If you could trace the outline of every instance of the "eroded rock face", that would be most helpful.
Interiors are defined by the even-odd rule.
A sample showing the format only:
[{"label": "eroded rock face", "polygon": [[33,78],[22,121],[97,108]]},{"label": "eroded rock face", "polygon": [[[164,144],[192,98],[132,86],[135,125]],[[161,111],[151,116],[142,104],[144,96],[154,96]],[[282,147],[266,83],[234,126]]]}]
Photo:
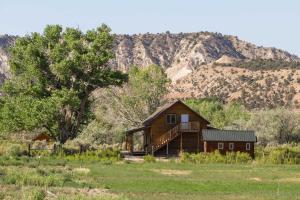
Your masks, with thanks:
[{"label": "eroded rock face", "polygon": [[235,60],[246,59],[255,59],[259,58],[264,59],[282,59],[286,61],[300,61],[298,57],[287,52],[278,49],[272,48],[259,47],[247,42],[240,40],[234,36],[228,36],[216,33],[202,32],[192,33],[171,34],[167,33],[161,34],[154,34],[124,35],[117,35],[115,41],[115,46],[116,58],[113,62],[113,66],[126,72],[132,65],[145,66],[152,64],[160,65],[165,69],[169,77],[174,81],[190,73],[194,70],[205,64],[211,63],[219,59],[225,55]]},{"label": "eroded rock face", "polygon": [[16,37],[7,35],[0,35],[0,85],[2,84],[6,77],[9,77],[10,72],[9,74],[8,56],[8,49],[12,44],[13,46],[14,40],[15,42]]},{"label": "eroded rock face", "polygon": [[[280,74],[276,70],[260,71],[255,72],[245,69],[226,68],[221,66],[215,67],[213,63],[226,64],[243,60],[247,61],[255,59],[268,59],[290,61],[300,61],[298,57],[282,50],[271,48],[259,47],[253,44],[240,40],[234,36],[223,35],[218,33],[199,32],[197,33],[186,33],[172,34],[168,33],[154,34],[120,35],[115,35],[114,45],[115,59],[111,61],[111,67],[127,72],[132,65],[136,65],[142,67],[154,64],[158,65],[165,69],[169,77],[173,81],[170,91],[169,98],[183,98],[217,96],[226,101],[230,101],[236,99],[241,99],[249,108],[267,106],[271,107],[277,105],[286,105],[295,102],[300,102],[300,97],[297,92],[300,91],[299,70],[291,70],[283,69]],[[16,38],[12,36],[4,35],[0,37],[0,84],[9,76],[8,55],[7,48],[13,44]],[[261,75],[262,72],[266,76]],[[255,84],[252,83],[254,79]]]},{"label": "eroded rock face", "polygon": [[[172,34],[168,33],[152,34],[124,35],[116,35],[114,43],[115,58],[112,62],[112,66],[117,69],[124,71],[127,71],[133,65],[141,66],[141,67],[153,64],[159,65],[165,69],[171,79],[176,80],[188,74],[202,65],[211,63],[219,59],[225,55],[233,59],[255,59],[259,58],[266,59],[282,59],[288,61],[300,61],[298,57],[287,52],[278,49],[272,48],[259,47],[245,41],[239,40],[237,37],[224,35],[218,33],[202,32],[198,32],[196,33],[186,33]],[[7,48],[14,43],[16,37],[7,35],[0,36],[0,73],[6,76],[9,70],[8,63],[7,64],[8,57]]]}]

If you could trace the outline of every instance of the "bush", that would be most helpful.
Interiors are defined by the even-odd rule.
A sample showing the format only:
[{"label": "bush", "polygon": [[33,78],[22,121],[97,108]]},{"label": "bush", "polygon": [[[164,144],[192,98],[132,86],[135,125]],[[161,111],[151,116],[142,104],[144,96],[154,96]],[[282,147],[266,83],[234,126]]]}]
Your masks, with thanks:
[{"label": "bush", "polygon": [[15,157],[18,156],[22,155],[21,146],[22,145],[14,144],[10,146],[6,151],[6,155],[9,156]]},{"label": "bush", "polygon": [[299,147],[290,145],[282,145],[280,146],[268,147],[260,149],[258,149],[257,156],[258,161],[262,163],[277,164],[300,164],[300,151]]},{"label": "bush", "polygon": [[80,154],[81,153],[72,154],[74,155],[70,155],[63,157],[67,160],[75,160],[82,161],[86,160],[95,161],[101,161],[104,163],[112,163],[112,162],[121,160],[121,155],[120,150],[116,149],[108,148],[106,149],[90,150]]},{"label": "bush", "polygon": [[252,159],[248,153],[238,152],[236,154],[236,163],[248,163],[252,161]]},{"label": "bush", "polygon": [[238,163],[247,163],[251,161],[252,160],[248,153],[232,152],[228,152],[224,155],[220,154],[219,151],[214,151],[216,152],[208,153],[202,153],[194,154],[186,153],[182,153],[180,160],[181,162],[196,163],[225,163],[229,164]]},{"label": "bush", "polygon": [[148,163],[152,163],[157,161],[156,160],[154,156],[150,155],[146,155],[143,157],[144,161],[144,162]]}]

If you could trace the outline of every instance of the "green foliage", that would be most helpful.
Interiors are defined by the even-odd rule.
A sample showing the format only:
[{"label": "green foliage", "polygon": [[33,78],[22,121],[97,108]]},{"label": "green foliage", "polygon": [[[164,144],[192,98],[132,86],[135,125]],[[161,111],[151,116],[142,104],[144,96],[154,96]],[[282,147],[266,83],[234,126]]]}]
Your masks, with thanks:
[{"label": "green foliage", "polygon": [[25,144],[21,144],[19,143],[13,142],[6,140],[0,140],[0,156],[9,156],[13,157],[20,156],[26,154],[27,146]]},{"label": "green foliage", "polygon": [[16,144],[12,145],[11,145],[9,149],[7,149],[6,155],[15,157],[16,156],[20,156],[22,152],[21,151],[21,146]]},{"label": "green foliage", "polygon": [[263,145],[266,145],[271,143],[280,144],[295,142],[300,142],[300,129],[299,125],[300,121],[300,117],[298,113],[294,112],[293,110],[281,108],[277,108],[277,109],[257,111],[252,113],[251,117],[248,121],[241,124],[245,129],[250,129],[255,131],[258,138],[258,142]]},{"label": "green foliage", "polygon": [[277,59],[276,60],[270,59],[251,59],[251,60],[246,62],[244,61],[239,61],[232,64],[225,64],[215,63],[214,65],[230,66],[244,68],[252,70],[267,70],[294,69],[299,69],[300,67],[300,62],[291,62],[283,60]]},{"label": "green foliage", "polygon": [[199,113],[205,118],[212,123],[213,126],[217,128],[221,128],[221,129],[227,126],[234,125],[235,122],[241,120],[243,121],[248,119],[249,117],[249,112],[240,104],[236,102],[230,103],[226,105],[222,103],[216,99],[190,99],[185,102],[189,105],[189,106]]},{"label": "green foliage", "polygon": [[164,102],[164,98],[163,98],[167,91],[167,86],[169,80],[161,67],[153,65],[146,67],[139,67],[134,66],[130,69],[128,77],[128,83],[124,84],[122,88],[112,87],[108,89],[99,91],[97,95],[97,101],[95,101],[95,108],[94,108],[96,119],[89,124],[83,131],[80,137],[82,139],[86,139],[91,143],[105,143],[110,144],[118,142],[121,142],[124,137],[124,130],[133,127],[140,126],[142,121],[151,114]]},{"label": "green foliage", "polygon": [[4,95],[0,102],[0,129],[6,132],[10,132],[24,130],[32,130],[38,128],[46,128],[52,135],[57,137],[62,143],[68,139],[76,137],[81,128],[81,124],[86,122],[91,116],[89,112],[90,102],[89,97],[92,91],[99,87],[106,87],[110,85],[121,85],[127,78],[127,76],[118,71],[114,71],[108,66],[108,62],[114,55],[112,49],[113,37],[110,33],[109,27],[103,25],[94,30],[90,30],[83,34],[79,29],[69,28],[63,30],[61,26],[57,25],[48,25],[44,30],[44,34],[33,33],[24,37],[18,38],[11,50],[10,63],[12,77],[6,80],[2,88]]},{"label": "green foliage", "polygon": [[[59,157],[67,161],[82,161],[80,162],[87,161],[100,161],[105,164],[110,164],[113,162],[120,161],[121,159],[121,155],[120,150],[116,149],[108,148],[104,149],[92,150],[88,150],[82,153],[78,153],[68,154],[65,153],[57,155]],[[64,149],[65,152],[70,152],[66,149]]]},{"label": "green foliage", "polygon": [[300,67],[300,62],[290,62],[283,60],[262,59],[261,59],[257,59],[246,62],[239,62],[232,64],[235,66],[242,67],[240,68],[245,68],[253,70],[267,70],[286,69],[299,69]]},{"label": "green foliage", "polygon": [[143,158],[144,162],[149,163],[157,162],[156,161],[156,160],[154,156],[150,155],[147,155],[143,156]]},{"label": "green foliage", "polygon": [[115,90],[110,90],[112,105],[113,109],[121,116],[122,122],[132,126],[140,125],[140,123],[157,109],[162,103],[163,98],[167,91],[167,85],[169,82],[169,80],[161,67],[154,65],[152,65],[147,67],[141,68],[134,66],[130,69],[129,73],[129,77],[128,84],[125,85],[122,90],[117,91]]},{"label": "green foliage", "polygon": [[6,175],[2,178],[2,181],[6,184],[12,184],[20,186],[28,185],[35,186],[47,186],[45,187],[54,186],[59,186],[59,187],[63,186],[64,182],[64,178],[54,174],[52,174],[45,176],[38,174],[37,173],[32,171],[24,174],[24,173],[8,171]]},{"label": "green foliage", "polygon": [[300,164],[300,149],[298,145],[291,145],[284,144],[286,145],[274,146],[270,146],[263,148],[257,148],[256,151],[256,159],[259,163],[270,164]]},{"label": "green foliage", "polygon": [[46,197],[46,192],[44,190],[40,189],[35,189],[33,190],[27,193],[29,194],[26,195],[26,199],[31,200],[44,200]]},{"label": "green foliage", "polygon": [[182,153],[180,160],[181,162],[196,163],[202,164],[213,163],[224,163],[228,164],[241,163],[248,163],[252,161],[252,159],[249,155],[248,153],[234,152],[227,152],[226,155],[223,155],[218,152],[220,151],[214,151],[216,152],[208,153],[200,153],[194,154],[186,153]]}]

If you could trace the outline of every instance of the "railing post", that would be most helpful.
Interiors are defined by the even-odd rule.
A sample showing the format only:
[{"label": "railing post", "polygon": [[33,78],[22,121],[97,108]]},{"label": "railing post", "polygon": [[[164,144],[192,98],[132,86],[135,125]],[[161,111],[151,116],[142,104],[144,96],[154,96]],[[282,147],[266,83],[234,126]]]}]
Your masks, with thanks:
[{"label": "railing post", "polygon": [[152,144],[152,155],[154,155],[154,146]]},{"label": "railing post", "polygon": [[167,145],[166,149],[167,153],[167,158],[169,154],[169,152],[168,144],[169,144],[168,142]]}]

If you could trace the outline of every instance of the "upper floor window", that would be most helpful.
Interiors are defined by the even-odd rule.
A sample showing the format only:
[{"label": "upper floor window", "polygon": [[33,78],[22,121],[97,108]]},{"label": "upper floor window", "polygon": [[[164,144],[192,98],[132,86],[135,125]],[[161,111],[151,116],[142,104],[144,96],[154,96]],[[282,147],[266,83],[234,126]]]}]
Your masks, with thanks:
[{"label": "upper floor window", "polygon": [[251,147],[250,143],[246,143],[246,150],[250,150],[251,148]]},{"label": "upper floor window", "polygon": [[176,114],[167,114],[167,119],[166,117],[167,123],[168,124],[176,124]]},{"label": "upper floor window", "polygon": [[229,143],[229,150],[233,150],[234,148],[234,143]]}]

